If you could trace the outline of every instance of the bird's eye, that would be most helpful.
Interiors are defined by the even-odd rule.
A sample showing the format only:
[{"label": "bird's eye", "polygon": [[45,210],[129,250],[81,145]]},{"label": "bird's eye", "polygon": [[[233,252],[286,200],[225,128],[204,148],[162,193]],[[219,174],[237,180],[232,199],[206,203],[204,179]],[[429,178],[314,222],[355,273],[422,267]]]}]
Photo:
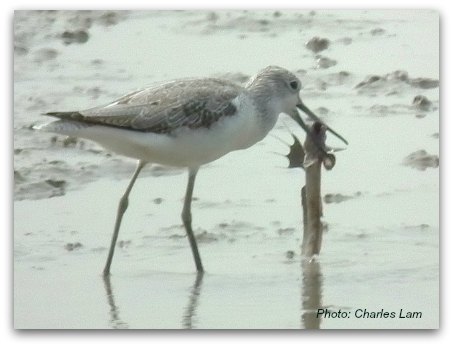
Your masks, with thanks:
[{"label": "bird's eye", "polygon": [[298,81],[292,81],[289,83],[290,87],[294,90],[297,90],[299,86],[299,85]]}]

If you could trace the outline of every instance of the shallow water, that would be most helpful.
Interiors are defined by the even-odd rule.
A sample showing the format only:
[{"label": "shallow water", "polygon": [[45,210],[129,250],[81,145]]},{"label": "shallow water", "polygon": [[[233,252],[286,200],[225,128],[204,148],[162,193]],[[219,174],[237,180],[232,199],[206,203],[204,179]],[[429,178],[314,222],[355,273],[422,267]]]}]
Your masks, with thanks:
[{"label": "shallow water", "polygon": [[[56,37],[75,15],[70,13],[45,14],[54,20],[31,38],[23,34],[29,53],[15,57],[14,137],[16,181],[14,211],[14,322],[16,328],[434,328],[439,327],[439,168],[420,171],[401,164],[406,156],[422,148],[432,155],[439,155],[439,139],[432,135],[439,132],[439,88],[422,89],[400,80],[384,79],[363,88],[354,88],[369,75],[383,76],[397,70],[407,70],[410,79],[422,78],[438,79],[438,14],[431,11],[349,11],[283,12],[278,18],[271,12],[221,12],[217,19],[206,12],[129,13],[114,26],[104,26],[96,22],[88,29],[89,41],[66,46]],[[286,155],[291,138],[288,127],[302,138],[303,134],[284,116],[268,138],[248,150],[232,153],[201,169],[196,181],[192,214],[206,273],[201,280],[197,277],[180,218],[186,175],[180,170],[145,169],[131,195],[113,264],[111,283],[104,283],[101,275],[111,235],[117,203],[133,170],[134,161],[104,154],[97,145],[87,142],[64,147],[60,139],[52,144],[51,135],[33,132],[28,126],[42,120],[40,112],[84,108],[107,102],[134,88],[175,77],[221,75],[232,72],[250,75],[270,63],[301,71],[304,102],[315,111],[327,108],[323,119],[351,142],[346,151],[337,153],[337,165],[331,172],[323,172],[322,194],[340,194],[354,198],[338,203],[324,204],[324,220],[327,225],[321,256],[313,264],[304,264],[299,253],[302,235],[300,189],[304,181],[304,171],[286,168]],[[338,64],[326,70],[316,69],[315,55],[303,46],[313,36],[328,37],[332,45],[320,54],[336,60]],[[354,318],[360,310],[396,312],[397,318]],[[434,108],[423,112],[410,106],[414,97],[421,94],[431,99]],[[319,308],[351,313],[349,318],[314,317]],[[58,50],[56,58],[37,63],[36,52],[43,47]],[[35,12],[16,33],[28,32],[40,25]],[[422,312],[422,318],[400,319],[399,312]],[[47,179],[66,181],[61,188],[48,186]],[[328,144],[342,146],[337,140],[329,136]],[[343,38],[351,38],[351,44],[342,43]],[[81,247],[67,250],[79,242]]]}]

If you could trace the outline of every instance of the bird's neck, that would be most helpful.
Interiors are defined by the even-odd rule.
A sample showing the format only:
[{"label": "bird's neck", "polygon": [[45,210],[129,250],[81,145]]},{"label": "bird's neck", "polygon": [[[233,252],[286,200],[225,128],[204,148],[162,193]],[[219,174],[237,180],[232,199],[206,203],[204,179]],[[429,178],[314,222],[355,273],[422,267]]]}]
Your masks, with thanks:
[{"label": "bird's neck", "polygon": [[249,92],[256,108],[258,110],[262,117],[266,118],[269,117],[276,118],[282,111],[280,106],[278,102],[272,96],[273,94],[270,86],[266,85],[259,84],[249,89]]},{"label": "bird's neck", "polygon": [[254,117],[256,117],[256,121],[262,127],[262,132],[266,134],[272,129],[276,122],[281,111],[278,108],[273,99],[269,97],[270,94],[259,89],[252,88],[247,90],[247,97],[245,102],[249,104],[250,109],[254,109]]}]

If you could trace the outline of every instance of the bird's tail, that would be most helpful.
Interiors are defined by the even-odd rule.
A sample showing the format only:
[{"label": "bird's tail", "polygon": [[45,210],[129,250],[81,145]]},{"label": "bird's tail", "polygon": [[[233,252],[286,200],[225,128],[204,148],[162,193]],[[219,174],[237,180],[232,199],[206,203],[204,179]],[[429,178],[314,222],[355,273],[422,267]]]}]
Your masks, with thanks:
[{"label": "bird's tail", "polygon": [[77,133],[78,130],[91,126],[92,125],[76,121],[83,116],[78,112],[49,112],[42,115],[57,117],[59,120],[37,125],[33,126],[33,129],[42,131],[58,133],[66,135],[73,136]]},{"label": "bird's tail", "polygon": [[73,120],[79,120],[83,119],[83,115],[80,112],[76,111],[71,111],[69,112],[48,112],[43,114],[43,115],[48,116],[50,116],[62,119]]}]

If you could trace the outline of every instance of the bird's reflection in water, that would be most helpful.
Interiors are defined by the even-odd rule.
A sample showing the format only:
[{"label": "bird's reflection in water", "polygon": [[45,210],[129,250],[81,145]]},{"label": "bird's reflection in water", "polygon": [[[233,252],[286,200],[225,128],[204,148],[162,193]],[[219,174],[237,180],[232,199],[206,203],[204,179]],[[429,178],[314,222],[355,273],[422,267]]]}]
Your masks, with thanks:
[{"label": "bird's reflection in water", "polygon": [[192,287],[190,292],[188,305],[185,307],[182,323],[184,329],[191,329],[196,328],[194,325],[194,321],[196,314],[196,310],[199,303],[199,297],[200,295],[203,276],[203,273],[197,272],[195,279],[194,285]]},{"label": "bird's reflection in water", "polygon": [[106,295],[110,309],[109,313],[110,315],[109,325],[114,329],[127,329],[129,328],[128,324],[122,321],[119,317],[119,312],[118,308],[115,303],[115,300],[111,284],[110,277],[111,276],[103,276],[105,291],[106,289]]},{"label": "bird's reflection in water", "polygon": [[322,317],[317,318],[317,310],[322,307],[322,283],[323,281],[320,264],[316,259],[302,259],[302,328],[309,329],[320,329]]}]

